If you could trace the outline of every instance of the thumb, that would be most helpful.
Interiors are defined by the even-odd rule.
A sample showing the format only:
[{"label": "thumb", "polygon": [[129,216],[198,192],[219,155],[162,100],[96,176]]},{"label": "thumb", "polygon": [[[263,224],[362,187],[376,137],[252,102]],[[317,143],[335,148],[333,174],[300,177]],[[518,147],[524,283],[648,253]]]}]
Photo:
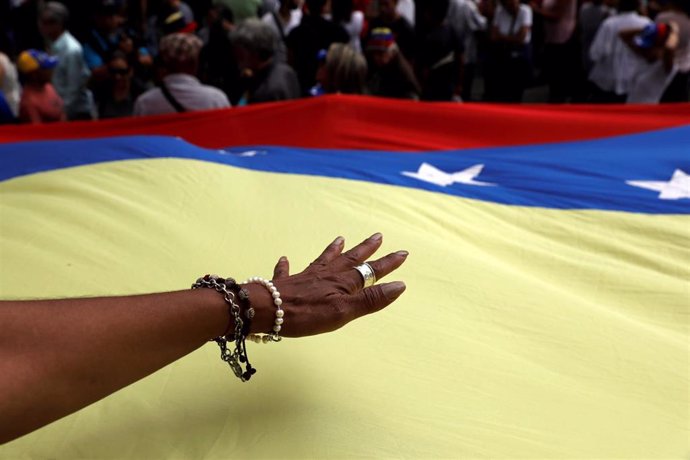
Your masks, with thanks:
[{"label": "thumb", "polygon": [[289,276],[289,263],[288,259],[283,255],[278,261],[274,269],[273,280],[278,279],[285,278]]}]

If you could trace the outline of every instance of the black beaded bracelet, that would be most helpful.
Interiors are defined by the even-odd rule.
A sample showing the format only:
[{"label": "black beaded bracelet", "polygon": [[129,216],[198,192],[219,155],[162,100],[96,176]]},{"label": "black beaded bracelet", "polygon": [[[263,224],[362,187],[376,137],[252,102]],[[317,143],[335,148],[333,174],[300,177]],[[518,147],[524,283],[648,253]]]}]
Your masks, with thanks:
[{"label": "black beaded bracelet", "polygon": [[[217,343],[221,351],[221,359],[228,364],[236,376],[243,382],[250,380],[251,376],[256,373],[256,369],[252,367],[248,359],[245,340],[250,328],[251,317],[253,317],[253,309],[248,308],[246,314],[247,320],[243,321],[241,315],[241,308],[235,301],[236,295],[234,291],[238,291],[236,296],[248,302],[248,293],[240,287],[233,278],[222,278],[216,275],[206,275],[200,278],[192,285],[192,289],[205,288],[213,289],[222,294],[225,301],[229,306],[231,319],[224,335],[211,339]],[[231,353],[227,346],[229,333],[234,322],[234,333],[232,339],[236,345]],[[241,367],[245,364],[245,370]]]}]

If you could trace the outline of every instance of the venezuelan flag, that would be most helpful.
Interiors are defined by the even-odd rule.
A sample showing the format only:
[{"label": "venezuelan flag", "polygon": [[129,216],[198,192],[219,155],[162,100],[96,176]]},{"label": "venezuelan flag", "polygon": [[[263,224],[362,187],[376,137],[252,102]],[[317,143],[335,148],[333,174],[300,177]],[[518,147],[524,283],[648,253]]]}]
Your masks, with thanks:
[{"label": "venezuelan flag", "polygon": [[[294,270],[303,267],[338,233],[352,244],[378,230],[385,234],[383,252],[407,248],[411,256],[394,278],[406,280],[408,291],[390,308],[355,322],[335,333],[249,349],[259,373],[249,384],[240,384],[218,360],[216,347],[210,345],[82,411],[1,447],[1,458],[646,458],[689,458],[690,439],[690,107],[573,107],[425,104],[339,96],[221,111],[114,121],[0,129],[0,297],[5,299],[128,294],[181,289],[205,272],[237,277],[269,276],[277,257],[287,255]],[[36,347],[52,347],[49,336]]]}]

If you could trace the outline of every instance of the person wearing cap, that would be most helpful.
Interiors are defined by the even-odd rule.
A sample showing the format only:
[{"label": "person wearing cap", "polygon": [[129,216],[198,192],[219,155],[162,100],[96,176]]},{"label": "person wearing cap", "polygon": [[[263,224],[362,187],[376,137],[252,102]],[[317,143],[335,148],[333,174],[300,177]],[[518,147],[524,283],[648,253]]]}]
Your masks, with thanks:
[{"label": "person wearing cap", "polygon": [[151,115],[222,108],[231,106],[227,96],[220,90],[214,87],[202,84],[196,77],[199,65],[199,55],[203,44],[201,40],[194,35],[182,33],[176,33],[165,36],[161,39],[159,47],[159,56],[164,75],[158,88],[153,88],[139,96],[135,102],[134,115]]},{"label": "person wearing cap", "polygon": [[271,26],[256,18],[251,18],[244,21],[232,32],[231,37],[235,55],[246,85],[245,99],[247,103],[254,103],[293,99],[300,97],[301,91],[295,71],[285,63],[276,60],[275,55],[276,36]]},{"label": "person wearing cap", "polygon": [[93,119],[95,112],[92,92],[87,88],[90,72],[84,61],[82,46],[67,29],[69,12],[63,4],[58,2],[47,2],[39,13],[39,31],[49,44],[49,51],[57,57],[58,63],[54,70],[52,84],[64,102],[66,114],[69,120],[88,119]]},{"label": "person wearing cap", "polygon": [[379,0],[378,5],[378,15],[369,22],[369,29],[372,31],[379,28],[387,28],[392,31],[396,44],[406,59],[412,63],[414,59],[416,44],[416,38],[414,28],[411,22],[401,15],[398,10],[399,0]]},{"label": "person wearing cap", "polygon": [[58,63],[58,59],[43,52],[31,48],[21,53],[17,60],[17,66],[23,80],[24,84],[19,111],[19,121],[27,123],[40,123],[60,121],[66,120],[63,102],[51,83],[52,72]]},{"label": "person wearing cap", "polygon": [[370,75],[368,81],[368,89],[370,94],[384,97],[410,99],[419,99],[421,91],[411,66],[399,50],[394,38],[393,32],[387,28],[377,28],[372,31],[367,46],[367,56],[369,60]]}]

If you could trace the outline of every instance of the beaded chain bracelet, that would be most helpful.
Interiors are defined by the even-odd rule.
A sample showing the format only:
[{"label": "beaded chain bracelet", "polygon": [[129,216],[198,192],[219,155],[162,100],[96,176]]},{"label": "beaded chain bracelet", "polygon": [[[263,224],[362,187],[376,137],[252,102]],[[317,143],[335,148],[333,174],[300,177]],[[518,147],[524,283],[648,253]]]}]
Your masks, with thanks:
[{"label": "beaded chain bracelet", "polygon": [[[221,351],[221,359],[227,363],[237,377],[243,382],[249,381],[252,375],[256,373],[256,369],[252,367],[248,359],[245,340],[250,330],[250,322],[254,315],[254,308],[248,308],[245,313],[246,321],[242,320],[240,307],[235,301],[235,289],[238,293],[237,295],[240,299],[248,302],[248,293],[240,287],[233,278],[222,278],[215,275],[206,275],[200,278],[192,285],[192,289],[205,288],[211,288],[222,294],[225,301],[229,306],[230,314],[233,320],[229,325],[224,335],[211,339],[217,343]],[[233,340],[235,344],[234,350],[230,352],[227,345],[230,326],[234,321],[234,329]],[[246,364],[246,369],[242,370],[242,364]]]},{"label": "beaded chain bracelet", "polygon": [[272,281],[259,277],[251,277],[242,284],[257,283],[263,285],[269,292],[273,298],[273,302],[276,308],[274,323],[272,332],[264,335],[256,334],[250,334],[246,338],[257,343],[280,342],[282,338],[279,334],[282,328],[284,321],[284,311],[282,308],[282,301],[280,293]]}]

